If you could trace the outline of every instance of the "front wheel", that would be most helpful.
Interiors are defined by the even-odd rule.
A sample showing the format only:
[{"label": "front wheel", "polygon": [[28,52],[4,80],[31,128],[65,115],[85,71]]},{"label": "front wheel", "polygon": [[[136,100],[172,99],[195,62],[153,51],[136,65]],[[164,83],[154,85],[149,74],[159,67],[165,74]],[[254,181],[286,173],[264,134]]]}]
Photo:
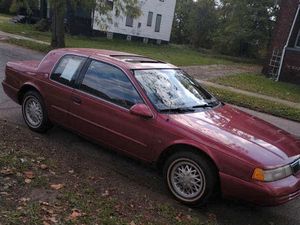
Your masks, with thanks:
[{"label": "front wheel", "polygon": [[187,205],[194,206],[202,204],[206,202],[212,195],[215,189],[217,182],[217,174],[214,165],[208,160],[206,158],[192,152],[187,152],[183,151],[174,154],[168,158],[165,164],[163,169],[164,177],[165,182],[168,188],[175,198]]},{"label": "front wheel", "polygon": [[33,131],[42,133],[47,131],[50,126],[50,122],[48,119],[47,114],[43,100],[40,94],[35,91],[29,91],[24,95],[22,103],[22,112],[24,120],[28,127]]}]

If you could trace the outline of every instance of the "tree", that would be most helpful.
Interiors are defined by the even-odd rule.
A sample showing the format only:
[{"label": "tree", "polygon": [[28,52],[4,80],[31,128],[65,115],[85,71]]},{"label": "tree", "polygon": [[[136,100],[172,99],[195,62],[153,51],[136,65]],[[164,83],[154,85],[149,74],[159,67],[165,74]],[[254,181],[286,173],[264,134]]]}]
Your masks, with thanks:
[{"label": "tree", "polygon": [[222,0],[219,10],[219,26],[214,39],[214,47],[222,53],[239,56],[257,57],[261,57],[261,50],[265,49],[270,41],[271,35],[274,25],[274,21],[277,15],[278,7],[274,0]]},{"label": "tree", "polygon": [[180,44],[187,44],[191,43],[189,38],[191,33],[189,22],[190,24],[190,14],[192,10],[194,5],[194,1],[192,0],[177,0],[175,12],[173,25],[172,32],[172,41],[173,41]]},{"label": "tree", "polygon": [[215,0],[200,0],[196,1],[192,0],[178,0],[177,3],[173,25],[172,38],[173,41],[182,44],[191,44],[196,47],[210,48],[212,41],[212,35],[215,30],[217,21],[217,17],[215,5]]},{"label": "tree", "polygon": [[217,21],[218,21],[217,17],[216,4],[214,0],[198,0],[198,1],[194,3],[194,6],[192,12],[191,10],[190,19],[190,24],[189,22],[191,32],[190,37],[190,41],[194,47],[211,48],[212,46],[212,41],[214,33],[217,27]]},{"label": "tree", "polygon": [[25,12],[27,16],[29,21],[33,13],[33,11],[38,9],[39,0],[13,0],[11,3],[10,7],[9,9],[10,13],[19,13],[22,9],[26,11]]},{"label": "tree", "polygon": [[[50,2],[52,11],[52,34],[51,47],[56,48],[65,47],[65,28],[64,21],[66,12],[68,6],[72,7],[76,10],[79,6],[91,12],[90,15],[91,15],[93,10],[97,10],[104,15],[108,15],[108,13],[111,9],[108,3],[112,1],[106,0],[87,0],[83,1],[77,0],[53,0]],[[122,14],[133,17],[134,18],[140,16],[140,8],[137,0],[115,0],[113,1],[115,12],[115,16],[119,16]],[[102,21],[98,21],[99,23]]]}]

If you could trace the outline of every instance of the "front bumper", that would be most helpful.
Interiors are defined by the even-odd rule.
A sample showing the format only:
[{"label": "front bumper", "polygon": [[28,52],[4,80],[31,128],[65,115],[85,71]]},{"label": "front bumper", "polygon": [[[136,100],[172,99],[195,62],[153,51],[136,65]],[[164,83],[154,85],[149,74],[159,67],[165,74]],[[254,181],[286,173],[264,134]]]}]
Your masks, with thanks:
[{"label": "front bumper", "polygon": [[224,197],[231,198],[235,198],[251,202],[258,205],[267,206],[273,206],[280,205],[295,199],[300,196],[300,172],[296,175],[285,178],[284,179],[272,182],[268,182],[246,181],[226,174],[220,173],[221,185],[222,192]]}]

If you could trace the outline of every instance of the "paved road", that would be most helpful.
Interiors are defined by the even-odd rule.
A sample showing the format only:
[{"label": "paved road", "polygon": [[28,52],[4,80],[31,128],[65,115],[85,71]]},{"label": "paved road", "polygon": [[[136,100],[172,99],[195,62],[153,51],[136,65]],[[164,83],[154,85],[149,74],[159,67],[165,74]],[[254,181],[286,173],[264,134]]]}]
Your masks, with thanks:
[{"label": "paved road", "polygon": [[[221,225],[296,225],[300,224],[300,199],[282,206],[269,208],[254,207],[244,203],[236,202],[225,200],[218,200],[202,208],[196,209],[200,214],[205,214],[210,213],[216,215],[217,222]],[[132,185],[144,185],[146,189],[158,195],[175,204],[179,207],[183,207],[168,197],[164,188],[162,188],[162,183],[155,172],[146,167],[127,159],[126,157],[119,157],[112,155],[108,152],[99,149],[95,150],[95,146],[76,136],[60,128],[56,128],[47,135],[53,140],[68,142],[68,149],[71,151],[80,151],[84,147],[84,153],[87,157],[83,159],[89,160],[97,157],[101,162],[103,158],[110,159],[111,164],[115,165],[117,171],[124,176],[125,180],[129,179]],[[44,55],[32,51],[6,44],[0,42],[0,80],[4,79],[4,66],[8,60],[41,59]],[[0,119],[4,119],[22,126],[24,125],[20,111],[20,107],[7,98],[4,94],[2,88],[0,88]],[[262,114],[248,111],[292,132],[299,131],[298,124],[272,117]]]}]

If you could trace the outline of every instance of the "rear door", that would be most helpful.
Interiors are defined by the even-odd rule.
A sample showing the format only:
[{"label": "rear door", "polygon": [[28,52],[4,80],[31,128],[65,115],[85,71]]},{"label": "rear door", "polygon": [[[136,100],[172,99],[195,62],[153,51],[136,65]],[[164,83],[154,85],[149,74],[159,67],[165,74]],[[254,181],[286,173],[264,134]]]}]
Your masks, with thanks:
[{"label": "rear door", "polygon": [[142,98],[126,74],[120,69],[107,63],[94,60],[91,60],[82,79],[80,86],[74,90],[72,97],[73,101],[70,108],[70,121],[74,129],[89,137],[96,139],[106,145],[119,149],[144,160],[151,158],[151,150],[153,130],[153,123],[154,119],[145,119],[131,114],[129,109],[134,105],[138,103],[144,103]]},{"label": "rear door", "polygon": [[67,126],[67,113],[69,109],[71,101],[72,94],[74,87],[75,81],[81,70],[86,60],[86,57],[79,56],[75,55],[65,55],[59,60],[57,64],[54,68],[50,76],[50,81],[45,94],[46,94],[48,113],[49,117],[52,121],[62,125]]}]

